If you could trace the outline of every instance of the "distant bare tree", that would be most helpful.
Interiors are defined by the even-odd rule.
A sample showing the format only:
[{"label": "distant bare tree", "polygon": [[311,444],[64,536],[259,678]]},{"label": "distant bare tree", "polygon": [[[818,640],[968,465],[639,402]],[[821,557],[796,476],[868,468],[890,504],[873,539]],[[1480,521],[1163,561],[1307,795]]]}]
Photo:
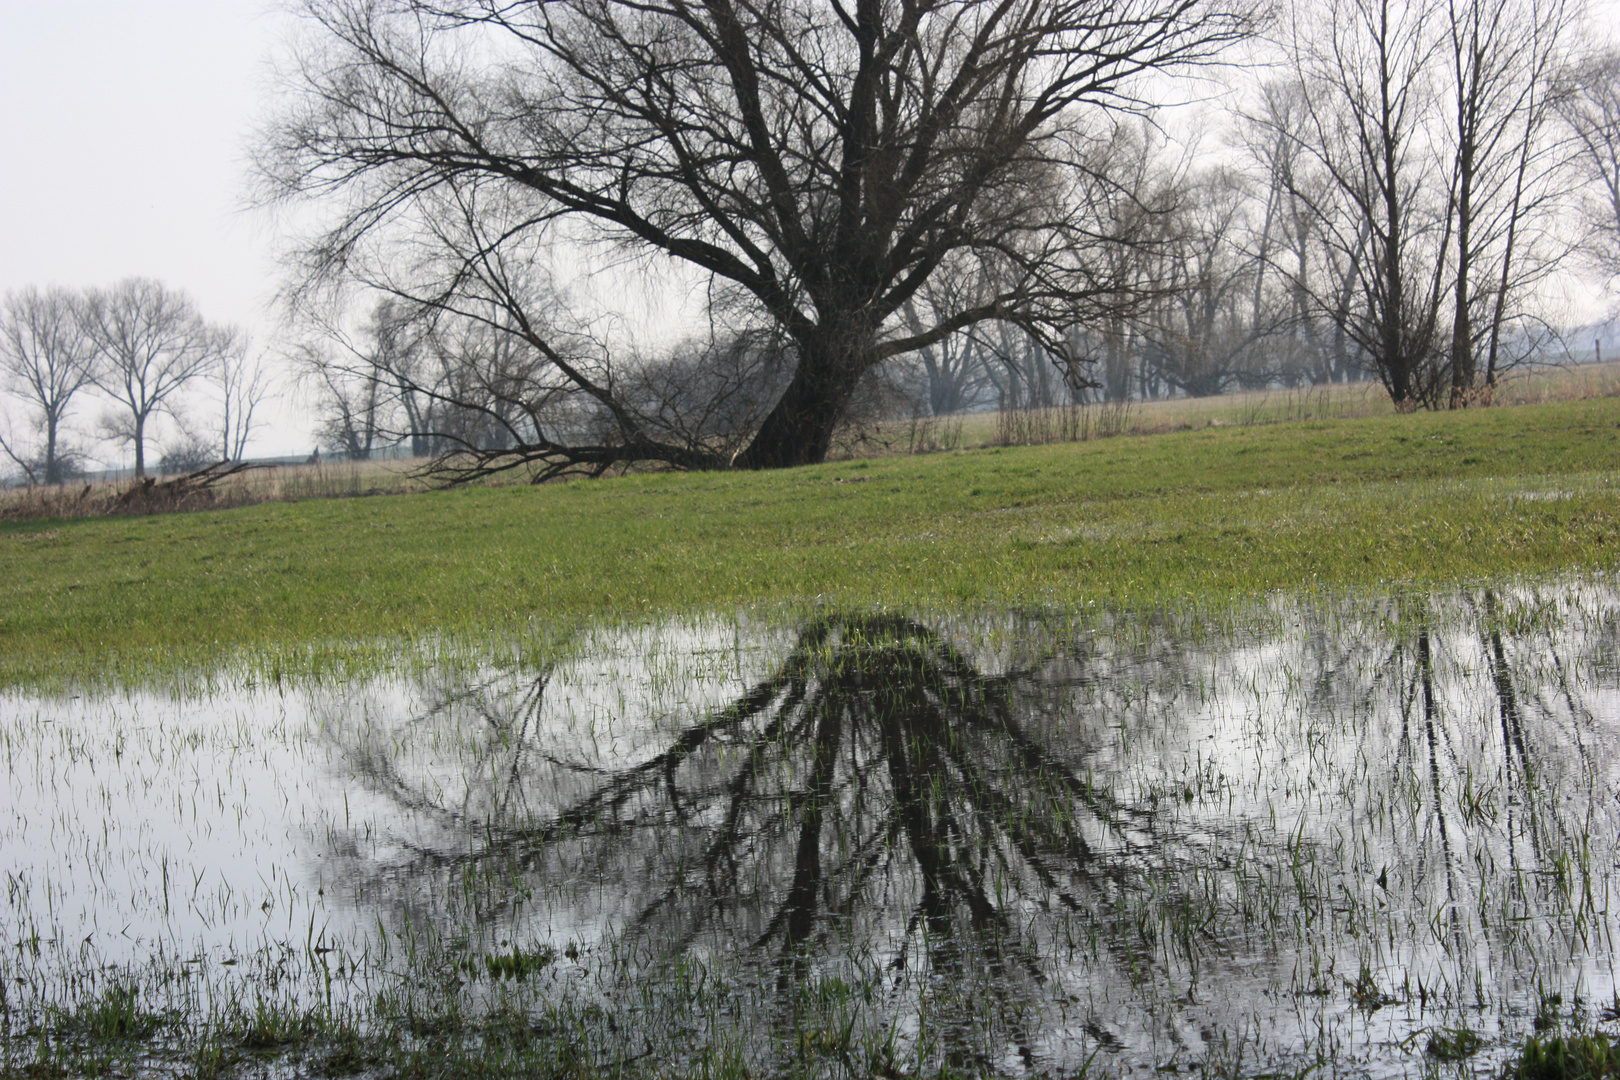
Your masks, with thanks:
[{"label": "distant bare tree", "polygon": [[171,406],[179,390],[214,370],[221,358],[236,349],[239,333],[235,328],[214,326],[201,319],[188,296],[151,279],[129,278],[107,289],[91,290],[84,305],[84,327],[98,363],[96,385],[128,413],[113,413],[106,426],[113,436],[134,445],[136,477],[146,476],[145,451],[148,424],[157,413]]},{"label": "distant bare tree", "polygon": [[293,348],[291,358],[301,381],[310,390],[316,414],[315,434],[320,445],[355,460],[368,460],[374,448],[386,441],[379,427],[387,389],[377,377],[354,376],[352,365],[322,345],[306,343]]},{"label": "distant bare tree", "polygon": [[218,447],[210,441],[206,441],[182,426],[160,449],[158,469],[161,474],[192,473],[229,460],[217,456]]},{"label": "distant bare tree", "polygon": [[1289,322],[1284,302],[1266,283],[1266,229],[1249,219],[1258,204],[1244,177],[1230,168],[1218,167],[1197,172],[1177,186],[1175,211],[1166,225],[1159,276],[1162,291],[1139,320],[1149,359],[1163,381],[1176,391],[1191,396],[1208,396],[1242,386],[1262,387],[1285,374],[1267,361],[1267,345]]},{"label": "distant bare tree", "polygon": [[1339,200],[1333,179],[1303,142],[1310,106],[1306,85],[1298,78],[1283,78],[1261,83],[1252,105],[1240,111],[1236,137],[1257,168],[1263,208],[1254,250],[1261,267],[1255,284],[1258,304],[1265,288],[1280,286],[1287,294],[1287,324],[1299,374],[1312,383],[1341,382],[1367,375],[1364,358],[1345,332],[1367,252],[1361,237],[1343,246],[1334,245],[1331,224],[1339,221]]},{"label": "distant bare tree", "polygon": [[229,350],[222,352],[214,376],[221,403],[219,448],[221,461],[242,461],[246,446],[255,425],[255,413],[274,391],[274,383],[270,370],[265,366],[263,353],[251,352],[249,340],[244,335],[237,338]]},{"label": "distant bare tree", "polygon": [[391,370],[390,339],[378,326],[379,313],[374,310],[372,320],[356,334],[332,322],[319,327],[308,340],[292,349],[291,360],[299,382],[311,393],[316,414],[316,434],[322,446],[355,460],[367,460],[375,448],[390,440],[400,427],[393,414],[398,410]]},{"label": "distant bare tree", "polygon": [[322,444],[353,459],[365,459],[384,444],[406,443],[414,457],[466,450],[476,451],[507,446],[533,428],[524,410],[542,398],[543,365],[520,336],[499,325],[500,310],[489,311],[490,322],[412,306],[386,296],[373,303],[364,322],[355,330],[340,320],[311,318],[308,338],[292,355],[301,383],[313,390]]},{"label": "distant bare tree", "polygon": [[1117,240],[1102,249],[1099,276],[1116,302],[1085,330],[1085,349],[1100,360],[1102,393],[1106,401],[1122,402],[1134,397],[1151,397],[1160,392],[1147,344],[1142,335],[1139,305],[1130,300],[1162,299],[1166,292],[1166,256],[1177,225],[1175,214],[1181,196],[1180,177],[1185,169],[1163,133],[1148,122],[1118,126],[1096,152],[1107,159],[1106,181],[1097,183],[1092,200],[1105,233]]},{"label": "distant bare tree", "polygon": [[94,355],[85,335],[77,295],[58,287],[41,291],[32,287],[7,294],[0,310],[0,386],[36,413],[44,446],[31,454],[13,434],[11,439],[0,437],[0,449],[25,472],[31,483],[61,483],[72,456],[62,451],[62,426],[75,395],[95,378]]},{"label": "distant bare tree", "polygon": [[[971,334],[960,334],[920,349],[907,357],[919,371],[923,385],[921,396],[927,403],[928,414],[936,417],[963,411],[993,400],[987,360],[987,349]],[[916,298],[902,307],[909,327],[919,331],[924,324],[916,312]],[[957,283],[941,281],[920,293],[924,298],[937,288],[948,288]]]},{"label": "distant bare tree", "polygon": [[[1097,394],[1114,401],[1176,389],[1180,384],[1164,377],[1165,352],[1150,326],[1184,290],[1187,229],[1200,204],[1185,197],[1181,179],[1186,159],[1149,117],[1110,126],[1108,137],[1095,139],[1085,152],[1085,180],[1071,189],[1071,199],[1090,217],[1096,242],[1092,270],[1099,297],[1088,319],[1070,327],[1062,350],[1010,320],[987,320],[907,357],[925,378],[932,414],[988,403],[1014,412],[1080,404]],[[908,326],[917,329],[931,323],[927,316],[987,301],[1007,285],[999,265],[989,261],[941,271],[902,310]],[[1101,383],[1093,365],[1101,360]]]}]

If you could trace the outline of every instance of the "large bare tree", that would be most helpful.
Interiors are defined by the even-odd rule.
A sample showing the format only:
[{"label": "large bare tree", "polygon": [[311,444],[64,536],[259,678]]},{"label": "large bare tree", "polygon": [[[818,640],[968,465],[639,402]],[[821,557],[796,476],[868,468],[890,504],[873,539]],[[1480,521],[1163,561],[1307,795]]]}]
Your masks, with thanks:
[{"label": "large bare tree", "polygon": [[1323,242],[1333,249],[1340,264],[1356,266],[1355,301],[1337,312],[1317,301],[1325,316],[1342,318],[1340,327],[1380,377],[1397,407],[1410,408],[1431,391],[1436,355],[1443,351],[1445,327],[1441,312],[1452,242],[1444,167],[1430,137],[1439,102],[1436,78],[1443,57],[1438,10],[1425,0],[1326,0],[1295,9],[1291,47],[1304,78],[1305,110],[1297,138],[1329,181],[1314,203]]},{"label": "large bare tree", "polygon": [[[1552,218],[1558,146],[1551,136],[1553,78],[1579,13],[1571,0],[1324,0],[1295,8],[1290,46],[1299,71],[1298,110],[1272,111],[1273,131],[1295,139],[1310,168],[1293,174],[1310,182],[1290,192],[1311,207],[1315,232],[1334,273],[1297,277],[1313,298],[1316,316],[1330,320],[1381,379],[1398,407],[1464,405],[1495,383],[1514,324],[1532,319],[1523,305],[1555,264],[1547,251],[1545,226]],[[1284,118],[1297,126],[1291,135],[1279,125]],[[1343,272],[1348,290],[1335,286]]]},{"label": "large bare tree", "polygon": [[6,294],[0,312],[0,389],[5,389],[35,412],[43,445],[35,453],[25,449],[21,440],[0,438],[0,448],[35,483],[60,483],[64,478],[68,458],[62,451],[63,424],[74,396],[94,379],[93,355],[83,329],[78,295],[57,287],[41,291],[32,287]]},{"label": "large bare tree", "polygon": [[1448,0],[1444,19],[1451,118],[1446,130],[1452,178],[1450,208],[1456,234],[1453,286],[1449,405],[1465,406],[1478,390],[1490,393],[1504,359],[1504,339],[1529,289],[1556,265],[1553,259],[1538,259],[1537,226],[1551,215],[1560,150],[1550,131],[1555,121],[1553,84],[1579,10],[1575,0]]},{"label": "large bare tree", "polygon": [[[729,334],[777,334],[792,370],[730,463],[747,468],[820,461],[862,378],[879,364],[990,320],[1009,322],[1061,356],[1075,324],[1115,298],[1092,272],[1099,225],[1082,198],[1105,111],[1132,107],[1138,76],[1208,60],[1249,26],[1233,0],[531,0],[305,0],[312,29],[300,49],[299,98],[266,135],[261,170],[272,198],[319,198],[335,215],[304,250],[304,286],[354,277],[427,307],[497,323],[545,359],[546,378],[519,390],[500,456],[544,463],[538,476],[639,458],[700,467],[727,463],[713,445],[675,437],[620,393],[627,374],[602,338],[548,318],[513,281],[533,271],[551,240],[603,245],[683,278]],[[997,289],[914,322],[905,307],[935,275],[992,267]],[[529,394],[550,404],[530,416],[523,407]],[[554,408],[559,394],[579,402],[572,410]]]}]

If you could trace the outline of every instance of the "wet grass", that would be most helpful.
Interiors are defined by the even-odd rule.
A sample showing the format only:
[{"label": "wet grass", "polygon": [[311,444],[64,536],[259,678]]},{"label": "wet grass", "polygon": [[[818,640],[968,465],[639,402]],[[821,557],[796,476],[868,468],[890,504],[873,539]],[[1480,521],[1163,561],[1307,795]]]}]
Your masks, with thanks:
[{"label": "wet grass", "polygon": [[144,1014],[133,989],[117,984],[23,1023],[6,1023],[0,1031],[0,1077],[36,1080],[89,1077],[182,1077],[211,1080],[257,1077],[520,1078],[662,1077],[719,1080],[770,1077],[936,1077],[944,1080],[991,1075],[983,1069],[920,1065],[916,1051],[897,1047],[894,1033],[856,1024],[855,1016],[872,998],[841,986],[816,986],[803,993],[790,1028],[772,1034],[798,1062],[761,1070],[756,1047],[708,1036],[718,1027],[713,1015],[737,989],[726,985],[724,972],[705,973],[676,992],[648,993],[630,1010],[575,1000],[554,985],[527,993],[520,975],[490,973],[493,990],[478,1001],[459,994],[454,949],[424,937],[410,963],[422,985],[385,989],[359,1008],[297,1004],[273,995],[211,999],[204,1006]]},{"label": "wet grass", "polygon": [[602,482],[267,505],[177,516],[0,524],[0,685],[133,676],[235,660],[265,677],[396,656],[412,640],[514,641],[585,621],[769,604],[803,611],[829,603],[859,609],[901,605],[1206,606],[1282,588],[1445,584],[1552,572],[1612,570],[1620,540],[1620,398],[1546,406],[1199,431],[1089,443],[857,461],[775,473],[635,476]]}]

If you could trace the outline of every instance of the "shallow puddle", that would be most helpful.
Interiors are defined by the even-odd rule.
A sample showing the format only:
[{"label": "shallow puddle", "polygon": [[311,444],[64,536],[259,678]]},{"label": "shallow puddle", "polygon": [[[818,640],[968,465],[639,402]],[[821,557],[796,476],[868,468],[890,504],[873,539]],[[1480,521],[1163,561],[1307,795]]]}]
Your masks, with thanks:
[{"label": "shallow puddle", "polygon": [[226,1008],[324,1009],[415,1032],[497,1011],[572,1041],[598,1066],[694,1067],[694,1063],[839,1075],[941,1070],[1007,1074],[1212,1071],[1391,1075],[1422,1071],[1457,1029],[1481,1038],[1464,1071],[1491,1069],[1530,1030],[1616,1020],[1615,892],[1620,883],[1620,604],[1606,581],[1534,589],[1335,604],[1281,600],[1222,620],[1007,615],[970,618],[833,615],[804,626],[714,621],[599,632],[547,665],[334,686],[228,686],[198,696],[0,697],[5,806],[0,822],[6,1019],[15,1032],[122,988],[170,1015],[203,1019]]}]

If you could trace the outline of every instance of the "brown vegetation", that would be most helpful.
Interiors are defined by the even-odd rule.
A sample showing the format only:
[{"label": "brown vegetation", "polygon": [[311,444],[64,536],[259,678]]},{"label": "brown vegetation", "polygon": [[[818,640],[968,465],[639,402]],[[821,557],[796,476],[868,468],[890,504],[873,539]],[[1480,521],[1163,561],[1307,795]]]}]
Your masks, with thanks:
[{"label": "brown vegetation", "polygon": [[278,501],[409,493],[424,490],[429,486],[415,474],[425,462],[418,460],[379,461],[266,467],[218,466],[166,480],[142,479],[129,482],[101,482],[38,486],[0,491],[0,522],[221,509]]}]

